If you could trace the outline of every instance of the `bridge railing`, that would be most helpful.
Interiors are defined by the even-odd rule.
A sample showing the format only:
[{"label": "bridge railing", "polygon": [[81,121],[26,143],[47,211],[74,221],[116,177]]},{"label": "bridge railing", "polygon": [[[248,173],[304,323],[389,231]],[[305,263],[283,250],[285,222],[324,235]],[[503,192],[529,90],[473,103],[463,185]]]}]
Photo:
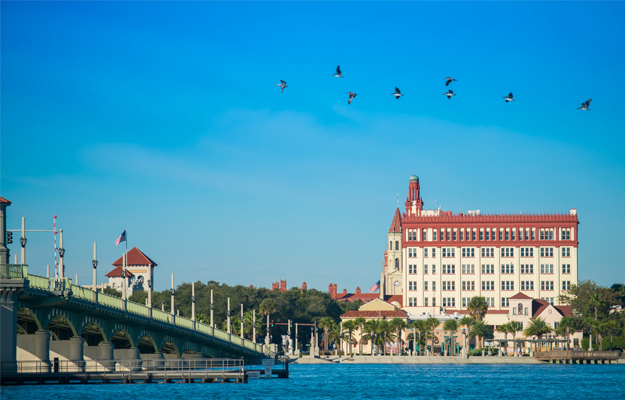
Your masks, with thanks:
[{"label": "bridge railing", "polygon": [[0,264],[0,278],[5,279],[20,279],[24,278],[27,274],[27,265],[17,264]]},{"label": "bridge railing", "polygon": [[[2,264],[0,267],[1,278],[20,279],[25,276],[29,281],[30,287],[57,292],[71,290],[73,296],[90,302],[97,298],[97,302],[103,305],[148,317],[150,316],[150,308],[144,305],[136,303],[126,300],[124,305],[124,300],[118,297],[103,293],[98,292],[96,298],[95,293],[92,289],[72,284],[71,278],[49,278],[28,274],[28,266],[19,264]],[[237,336],[231,335],[224,331],[199,322],[194,324],[192,320],[181,316],[174,316],[158,309],[152,308],[151,312],[152,318],[186,328],[204,333],[234,344],[241,345],[241,338]],[[243,347],[257,351],[257,345],[248,339],[243,339]]]}]

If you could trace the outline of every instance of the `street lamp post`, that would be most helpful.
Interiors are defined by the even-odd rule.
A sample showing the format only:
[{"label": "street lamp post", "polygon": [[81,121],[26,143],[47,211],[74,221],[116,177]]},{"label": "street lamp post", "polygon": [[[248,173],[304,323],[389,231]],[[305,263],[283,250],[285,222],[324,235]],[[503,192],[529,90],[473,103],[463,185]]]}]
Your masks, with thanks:
[{"label": "street lamp post", "polygon": [[59,276],[62,280],[65,276],[64,275],[64,258],[65,250],[63,247],[63,229],[60,229],[59,232],[60,236],[60,240],[59,257],[60,257],[59,262]]},{"label": "street lamp post", "polygon": [[148,306],[151,310],[152,306],[151,292],[152,290],[152,283],[151,279],[149,279],[147,280],[148,290]]},{"label": "street lamp post", "polygon": [[589,328],[589,351],[593,351],[592,344],[592,328]]},{"label": "street lamp post", "polygon": [[25,247],[27,240],[25,236],[25,217],[22,217],[22,234],[20,239],[21,249],[21,264],[24,265],[26,264],[25,255]]},{"label": "street lamp post", "polygon": [[92,262],[93,270],[93,282],[94,300],[97,304],[97,267],[98,263],[96,255],[96,242],[94,242],[94,257]]}]

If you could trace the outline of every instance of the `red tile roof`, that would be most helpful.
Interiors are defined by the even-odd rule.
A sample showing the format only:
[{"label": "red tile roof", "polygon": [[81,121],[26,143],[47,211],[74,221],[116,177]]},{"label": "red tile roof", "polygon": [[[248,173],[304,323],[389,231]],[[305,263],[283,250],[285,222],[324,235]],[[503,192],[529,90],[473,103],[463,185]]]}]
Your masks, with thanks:
[{"label": "red tile roof", "polygon": [[[158,266],[155,262],[148,257],[136,247],[134,247],[128,251],[127,255],[126,266],[132,266],[143,265]],[[123,265],[123,256],[116,261],[111,265],[118,266]]]},{"label": "red tile roof", "polygon": [[337,301],[347,301],[351,302],[360,300],[361,301],[365,303],[366,303],[377,298],[379,298],[379,294],[375,293],[348,293],[344,295],[340,294],[338,298],[337,296]]},{"label": "red tile roof", "polygon": [[12,204],[12,202],[2,197],[0,197],[0,204],[8,204],[8,205]]},{"label": "red tile roof", "polygon": [[341,318],[356,318],[360,317],[371,318],[376,318],[380,316],[383,318],[407,318],[407,314],[402,310],[384,311],[369,311],[351,310],[341,315]]},{"label": "red tile roof", "polygon": [[523,293],[520,292],[515,295],[509,298],[510,299],[524,299],[522,300],[528,299],[532,299],[532,298],[528,296]]},{"label": "red tile roof", "polygon": [[[121,266],[117,266],[117,267],[112,270],[112,271],[105,275],[107,277],[122,277],[122,273],[123,267]],[[126,276],[128,277],[135,276],[130,271],[126,270]]]},{"label": "red tile roof", "polygon": [[389,232],[401,232],[401,217],[399,208],[397,208],[393,219],[391,227],[389,228]]},{"label": "red tile roof", "polygon": [[385,301],[388,303],[394,302],[394,301],[399,303],[401,307],[402,306],[403,306],[402,300],[403,301],[402,295],[388,295],[384,297],[384,301]]}]

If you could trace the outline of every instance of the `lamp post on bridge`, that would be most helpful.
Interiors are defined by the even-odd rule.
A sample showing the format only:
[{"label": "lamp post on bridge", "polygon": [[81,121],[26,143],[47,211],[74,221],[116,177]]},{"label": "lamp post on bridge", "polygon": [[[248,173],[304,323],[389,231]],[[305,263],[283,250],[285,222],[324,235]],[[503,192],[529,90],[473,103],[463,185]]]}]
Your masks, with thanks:
[{"label": "lamp post on bridge", "polygon": [[25,236],[25,217],[22,217],[22,229],[20,241],[21,247],[21,264],[24,265],[26,264],[25,257],[25,247],[27,240]]},{"label": "lamp post on bridge", "polygon": [[59,264],[59,276],[62,280],[65,276],[64,275],[64,258],[65,250],[63,247],[63,229],[60,229],[59,232],[60,236],[60,240],[59,257],[60,257]]},{"label": "lamp post on bridge", "polygon": [[96,255],[97,255],[96,248],[97,250],[97,245],[95,241],[94,244],[94,249],[92,265],[93,265],[93,282],[94,300],[97,304],[97,267],[98,263]]}]

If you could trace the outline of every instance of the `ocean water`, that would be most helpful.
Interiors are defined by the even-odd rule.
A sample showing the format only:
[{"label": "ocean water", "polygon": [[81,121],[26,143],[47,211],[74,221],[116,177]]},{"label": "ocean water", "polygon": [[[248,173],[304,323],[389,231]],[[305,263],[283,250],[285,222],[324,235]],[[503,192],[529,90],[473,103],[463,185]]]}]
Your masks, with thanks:
[{"label": "ocean water", "polygon": [[290,379],[252,380],[246,384],[131,384],[43,385],[4,387],[0,388],[0,400],[21,399],[112,399],[119,398],[132,399],[139,398],[175,400],[208,399],[392,399],[476,399],[484,400],[505,399],[608,399],[625,398],[625,365],[510,365],[506,364],[470,365],[453,365],[330,364],[326,365],[290,365]]}]

